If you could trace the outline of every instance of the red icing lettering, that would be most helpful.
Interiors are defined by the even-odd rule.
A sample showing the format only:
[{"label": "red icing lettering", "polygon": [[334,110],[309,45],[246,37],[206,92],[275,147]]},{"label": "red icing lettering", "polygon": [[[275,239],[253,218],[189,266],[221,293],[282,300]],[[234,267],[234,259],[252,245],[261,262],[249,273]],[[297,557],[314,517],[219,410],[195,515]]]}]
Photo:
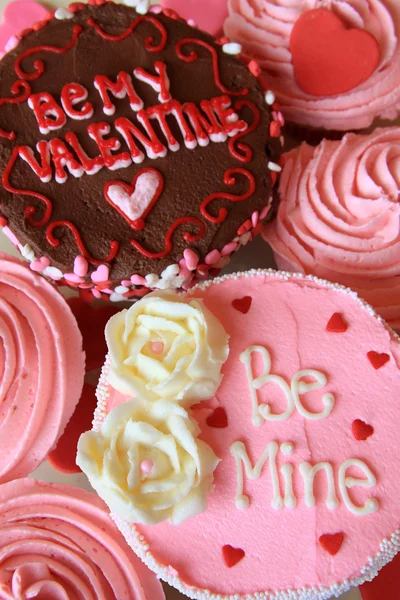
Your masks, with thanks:
[{"label": "red icing lettering", "polygon": [[110,100],[108,92],[111,92],[116,98],[120,99],[124,98],[128,95],[129,100],[132,110],[137,111],[143,108],[143,102],[137,94],[133,86],[131,76],[127,73],[122,71],[118,75],[115,83],[105,76],[101,75],[96,76],[94,80],[94,85],[99,92],[104,105],[103,108],[104,113],[108,115],[113,115],[115,112],[115,106]]},{"label": "red icing lettering", "polygon": [[136,78],[150,85],[158,94],[158,98],[160,102],[164,103],[171,100],[170,87],[170,82],[167,75],[165,62],[160,61],[156,61],[154,65],[155,70],[158,74],[157,76],[150,74],[142,68],[137,68],[133,71]]},{"label": "red icing lettering", "polygon": [[175,118],[182,134],[186,146],[192,149],[196,147],[197,143],[196,138],[190,128],[185,118],[182,106],[177,100],[172,100],[169,102],[151,107],[146,110],[147,113],[150,118],[156,118],[158,121],[166,139],[170,150],[175,151],[179,149],[179,144],[173,135],[166,119],[166,115],[173,115]]},{"label": "red icing lettering", "polygon": [[226,140],[227,136],[222,127],[219,123],[214,113],[209,100],[204,100],[199,104],[207,117],[206,119],[197,106],[192,102],[184,104],[183,111],[187,114],[196,136],[198,142],[200,146],[207,146],[210,138],[214,142],[222,142]]},{"label": "red icing lettering", "polygon": [[111,170],[115,170],[121,168],[125,168],[131,164],[131,158],[128,152],[123,152],[112,156],[112,152],[119,150],[121,145],[118,139],[112,137],[106,140],[102,137],[110,133],[110,126],[104,122],[99,123],[94,123],[89,125],[87,129],[90,137],[95,141],[98,146],[106,167]]},{"label": "red icing lettering", "polygon": [[82,120],[92,118],[94,110],[92,103],[86,102],[79,111],[72,108],[79,103],[86,100],[88,96],[88,92],[85,87],[78,83],[69,83],[64,86],[61,93],[61,103],[66,114],[71,118],[77,120]]},{"label": "red icing lettering", "polygon": [[138,147],[134,140],[135,137],[144,147],[149,158],[154,159],[158,157],[163,157],[166,155],[167,151],[165,147],[159,140],[151,125],[145,110],[142,110],[137,113],[137,117],[146,131],[148,137],[144,134],[128,119],[124,117],[118,118],[115,122],[115,126],[116,128],[124,138],[128,146],[134,163],[141,163],[144,158],[144,154]]},{"label": "red icing lettering", "polygon": [[35,157],[32,149],[27,146],[17,146],[18,154],[24,161],[28,163],[31,168],[41,181],[46,183],[52,180],[52,172],[50,164],[50,158],[49,145],[47,141],[39,141],[36,147],[40,157],[40,165]]},{"label": "red icing lettering", "polygon": [[81,146],[75,133],[69,131],[65,136],[66,140],[76,154],[86,174],[93,175],[100,171],[104,164],[103,156],[99,155],[94,158],[89,158],[88,156]]},{"label": "red icing lettering", "polygon": [[64,142],[54,137],[49,143],[50,150],[55,168],[55,178],[58,183],[64,183],[67,179],[67,174],[64,167],[67,167],[70,173],[77,178],[82,176],[84,172],[82,166],[76,160],[72,153],[69,151]]},{"label": "red icing lettering", "polygon": [[59,129],[65,125],[66,121],[66,115],[62,109],[55,100],[52,95],[46,92],[42,92],[31,95],[28,100],[28,105],[33,111],[38,123],[40,132],[43,134],[47,134],[51,131]]},{"label": "red icing lettering", "polygon": [[246,122],[238,118],[237,113],[231,108],[231,99],[226,95],[217,97],[210,100],[211,104],[223,128],[229,137],[235,136],[238,133],[246,130],[248,126]]}]

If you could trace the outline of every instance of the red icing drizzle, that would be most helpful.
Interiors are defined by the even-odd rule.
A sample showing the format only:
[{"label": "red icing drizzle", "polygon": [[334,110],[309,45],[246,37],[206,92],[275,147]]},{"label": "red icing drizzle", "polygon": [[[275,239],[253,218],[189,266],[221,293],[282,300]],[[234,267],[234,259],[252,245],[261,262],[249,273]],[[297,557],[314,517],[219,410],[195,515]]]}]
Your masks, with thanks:
[{"label": "red icing drizzle", "polygon": [[14,65],[14,69],[19,78],[30,81],[37,79],[44,73],[44,64],[42,60],[35,60],[33,63],[34,73],[27,73],[22,70],[21,65],[22,61],[27,57],[38,52],[48,52],[58,54],[63,54],[70,50],[76,43],[83,29],[80,25],[73,25],[72,38],[69,43],[62,47],[51,46],[43,45],[30,48],[16,58]]},{"label": "red icing drizzle", "polygon": [[187,44],[199,45],[207,49],[211,53],[212,57],[214,76],[215,83],[223,93],[233,96],[245,96],[249,91],[246,87],[236,91],[228,90],[222,83],[220,79],[218,56],[216,49],[210,44],[202,40],[194,38],[186,38],[177,42],[176,47],[176,52],[179,58],[188,63],[192,63],[198,59],[198,53],[192,49],[187,55],[183,54],[182,47]]},{"label": "red icing drizzle", "polygon": [[159,52],[164,49],[167,41],[167,32],[162,23],[152,16],[145,15],[143,16],[137,17],[125,31],[118,35],[113,35],[106,32],[98,25],[92,17],[88,18],[87,22],[89,26],[93,27],[96,32],[103,38],[109,41],[122,41],[131,35],[140,23],[145,22],[152,23],[161,35],[161,40],[158,45],[154,45],[154,37],[150,36],[146,38],[144,45],[145,49],[150,52]]},{"label": "red icing drizzle", "polygon": [[[14,97],[8,98],[0,98],[0,107],[6,104],[17,104],[26,101],[30,94],[31,90],[30,85],[26,81],[20,80],[16,80],[11,87],[11,92]],[[14,132],[7,132],[1,129],[0,130],[0,136],[7,139],[11,141],[16,139],[16,136]]]},{"label": "red icing drizzle", "polygon": [[10,160],[2,176],[2,185],[9,192],[23,196],[27,196],[34,197],[42,201],[45,205],[45,212],[43,217],[39,221],[35,221],[31,218],[37,209],[33,206],[26,207],[24,211],[25,218],[29,221],[29,223],[35,227],[41,227],[47,224],[52,214],[52,203],[47,197],[39,193],[33,191],[20,189],[13,187],[9,180],[9,177],[13,167],[19,155],[20,147],[17,146],[13,148]]},{"label": "red icing drizzle", "polygon": [[164,238],[165,247],[163,251],[157,252],[151,252],[145,249],[140,243],[135,240],[131,240],[131,245],[142,254],[147,257],[152,259],[163,258],[171,252],[172,248],[172,237],[176,229],[181,225],[191,223],[199,226],[199,234],[190,234],[189,232],[185,232],[183,236],[186,242],[193,243],[204,237],[206,231],[206,227],[204,223],[195,217],[184,216],[176,219],[169,229]]},{"label": "red icing drizzle", "polygon": [[244,193],[240,195],[229,194],[225,192],[217,192],[210,195],[201,203],[200,210],[203,216],[208,220],[214,223],[220,223],[224,221],[228,213],[227,208],[220,208],[217,217],[211,216],[207,210],[208,205],[215,199],[225,199],[234,202],[239,202],[247,199],[255,192],[255,182],[254,177],[248,170],[241,168],[235,168],[233,169],[228,169],[224,175],[224,184],[230,186],[235,185],[237,181],[235,176],[240,174],[246,177],[249,182],[249,189]]},{"label": "red icing drizzle", "polygon": [[233,107],[237,112],[245,106],[246,106],[253,112],[253,121],[246,130],[237,134],[229,140],[228,145],[229,150],[232,156],[241,162],[248,163],[252,159],[253,153],[251,147],[238,141],[238,140],[252,132],[257,128],[260,122],[260,111],[253,101],[247,100],[238,100]]},{"label": "red icing drizzle", "polygon": [[85,247],[77,228],[69,221],[63,220],[52,222],[46,229],[46,238],[50,245],[56,248],[60,245],[60,240],[54,237],[53,233],[55,228],[60,227],[65,227],[69,229],[73,235],[80,252],[85,259],[91,264],[97,266],[106,263],[110,263],[117,256],[119,248],[119,243],[116,241],[111,241],[110,246],[110,251],[107,257],[101,260],[98,260],[92,257]]}]

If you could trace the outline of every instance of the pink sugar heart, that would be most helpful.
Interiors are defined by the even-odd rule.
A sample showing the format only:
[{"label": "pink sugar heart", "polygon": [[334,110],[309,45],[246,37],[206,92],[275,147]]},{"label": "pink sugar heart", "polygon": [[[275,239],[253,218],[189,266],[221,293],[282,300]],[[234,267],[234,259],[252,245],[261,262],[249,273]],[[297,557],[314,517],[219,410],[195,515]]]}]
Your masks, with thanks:
[{"label": "pink sugar heart", "polygon": [[93,282],[97,283],[101,283],[107,281],[108,281],[109,275],[109,269],[110,268],[105,265],[101,265],[91,274],[91,278]]},{"label": "pink sugar heart", "polygon": [[188,248],[184,250],[184,260],[185,258],[187,268],[191,271],[193,271],[197,266],[199,262],[199,256],[192,249]]},{"label": "pink sugar heart", "polygon": [[88,262],[83,256],[79,255],[75,258],[74,263],[74,273],[79,276],[82,277],[86,276],[86,275],[88,271]]},{"label": "pink sugar heart", "polygon": [[45,270],[49,265],[50,267],[50,260],[46,257],[42,257],[39,259],[37,259],[31,262],[30,265],[31,270],[35,271],[36,272],[41,272]]},{"label": "pink sugar heart", "polygon": [[142,230],[145,226],[145,218],[157,201],[163,191],[164,181],[162,174],[154,168],[144,168],[139,171],[134,178],[131,185],[121,181],[111,181],[106,184],[104,188],[104,195],[107,201],[130,225],[134,230]]},{"label": "pink sugar heart", "polygon": [[31,0],[18,0],[9,3],[5,8],[3,15],[3,20],[0,26],[0,50],[5,49],[9,40],[14,36],[19,34],[22,31],[30,27],[36,22],[44,20],[49,13],[45,7]]}]

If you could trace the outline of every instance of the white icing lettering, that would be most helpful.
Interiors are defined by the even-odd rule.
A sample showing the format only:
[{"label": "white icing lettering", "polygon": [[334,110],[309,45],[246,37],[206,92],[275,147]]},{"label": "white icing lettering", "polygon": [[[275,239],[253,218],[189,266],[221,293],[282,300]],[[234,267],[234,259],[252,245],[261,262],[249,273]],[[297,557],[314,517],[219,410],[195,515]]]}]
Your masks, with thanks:
[{"label": "white icing lettering", "polygon": [[[356,486],[370,488],[376,485],[376,479],[375,477],[369,468],[362,460],[356,459],[348,459],[339,467],[339,488],[345,504],[346,508],[354,514],[364,516],[376,512],[379,508],[379,503],[377,499],[373,498],[367,499],[363,506],[358,506],[353,503],[348,493],[347,489],[350,489]],[[360,479],[346,476],[346,471],[352,467],[358,467],[365,475],[367,479]]]},{"label": "white icing lettering", "polygon": [[[293,464],[287,463],[280,467],[280,471],[283,477],[284,483],[284,507],[292,509],[296,507],[297,501],[295,496],[293,492],[293,483],[292,479],[293,473]],[[281,445],[282,452],[283,450]]]},{"label": "white icing lettering", "polygon": [[[291,390],[296,408],[303,417],[310,420],[318,420],[328,417],[332,411],[335,401],[334,395],[329,393],[323,395],[322,400],[324,407],[323,411],[318,413],[312,413],[305,409],[300,399],[300,395],[312,390],[321,388],[325,386],[327,382],[326,376],[322,373],[313,369],[305,369],[298,372],[293,376],[291,384]],[[304,377],[311,377],[316,380],[310,384],[300,380]]]},{"label": "white icing lettering", "polygon": [[339,503],[335,491],[335,485],[332,465],[327,462],[322,462],[312,466],[307,462],[303,462],[299,465],[299,469],[304,481],[304,500],[307,507],[311,507],[315,505],[314,488],[314,483],[315,475],[320,471],[324,470],[326,474],[327,484],[327,490],[326,505],[331,511],[337,508]]}]

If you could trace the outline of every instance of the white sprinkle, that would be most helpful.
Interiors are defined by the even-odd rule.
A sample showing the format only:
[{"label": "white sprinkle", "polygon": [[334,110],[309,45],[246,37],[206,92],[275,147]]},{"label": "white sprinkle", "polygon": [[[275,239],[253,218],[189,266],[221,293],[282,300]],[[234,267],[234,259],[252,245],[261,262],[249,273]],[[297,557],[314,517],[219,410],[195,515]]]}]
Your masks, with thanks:
[{"label": "white sprinkle", "polygon": [[265,94],[265,100],[268,105],[270,105],[274,104],[275,100],[275,94],[270,90],[268,90]]},{"label": "white sprinkle", "polygon": [[150,4],[149,0],[142,0],[136,7],[136,12],[139,14],[143,15],[147,14],[148,10],[149,10]]},{"label": "white sprinkle", "polygon": [[272,171],[279,172],[282,170],[281,166],[276,163],[269,161],[267,165],[267,168]]},{"label": "white sprinkle", "polygon": [[125,297],[117,293],[113,292],[110,296],[110,301],[113,302],[118,302],[125,301],[126,299]]},{"label": "white sprinkle", "polygon": [[19,244],[18,248],[21,254],[26,260],[31,261],[35,260],[35,255],[33,250],[29,244],[25,244],[24,246],[20,245]]},{"label": "white sprinkle", "polygon": [[233,42],[228,42],[230,43],[225,43],[222,47],[223,52],[226,54],[233,55],[237,55],[241,53],[242,51],[242,47],[239,43]]},{"label": "white sprinkle", "polygon": [[62,271],[55,267],[48,266],[44,271],[45,276],[46,275],[55,281],[58,281],[63,278],[63,274]]},{"label": "white sprinkle", "polygon": [[115,293],[118,294],[122,295],[128,292],[129,292],[129,288],[128,288],[124,286],[120,285],[121,286],[117,286],[114,290]]},{"label": "white sprinkle", "polygon": [[68,10],[64,8],[59,8],[55,11],[54,16],[57,20],[73,19],[74,14]]}]

